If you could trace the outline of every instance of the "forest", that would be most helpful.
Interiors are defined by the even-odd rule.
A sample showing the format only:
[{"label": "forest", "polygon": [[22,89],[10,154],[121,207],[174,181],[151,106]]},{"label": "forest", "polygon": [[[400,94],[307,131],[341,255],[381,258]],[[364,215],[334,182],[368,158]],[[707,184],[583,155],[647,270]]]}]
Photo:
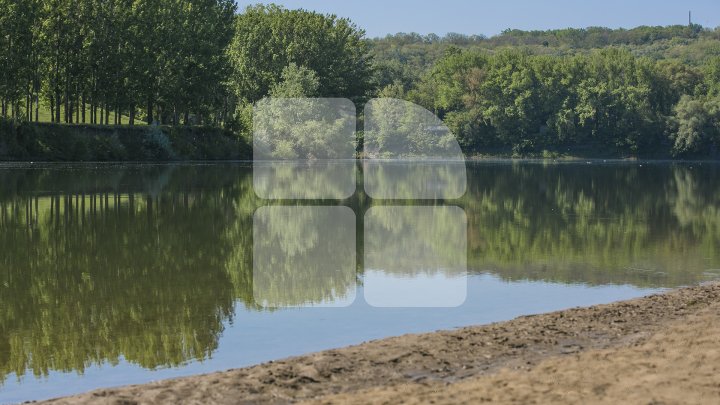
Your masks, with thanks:
[{"label": "forest", "polygon": [[252,127],[252,106],[264,97],[339,97],[351,99],[361,113],[365,102],[378,97],[405,99],[435,112],[456,135],[466,155],[556,155],[717,157],[720,144],[720,30],[694,24],[626,29],[589,28],[540,31],[507,30],[495,36],[395,34],[382,38],[367,38],[362,28],[345,18],[303,10],[290,10],[274,5],[258,5],[239,10],[232,0],[0,0],[0,119],[15,122],[49,122],[58,124],[200,126],[221,128],[247,141]]}]

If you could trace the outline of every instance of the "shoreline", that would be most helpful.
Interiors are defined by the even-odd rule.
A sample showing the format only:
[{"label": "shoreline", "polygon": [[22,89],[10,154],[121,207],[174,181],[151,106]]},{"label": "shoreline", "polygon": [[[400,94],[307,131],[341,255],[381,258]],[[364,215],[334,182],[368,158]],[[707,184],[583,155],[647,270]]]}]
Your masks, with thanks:
[{"label": "shoreline", "polygon": [[[720,163],[720,159],[706,158],[609,158],[572,156],[557,158],[528,157],[491,156],[475,157],[465,157],[464,164],[512,164],[516,163],[545,165],[550,164],[560,165],[565,164],[615,164],[619,165],[652,164],[707,164],[714,165]],[[232,164],[252,164],[266,162],[240,158],[234,159],[193,159],[171,160],[41,160],[4,160],[0,158],[0,169],[9,169],[62,167],[75,166],[84,167],[141,166],[213,165]],[[352,161],[362,163],[363,159],[355,158],[353,159],[346,159],[326,160],[332,163]],[[428,161],[434,163],[457,163],[460,161],[440,160]],[[292,160],[282,162],[301,162]]]},{"label": "shoreline", "polygon": [[41,402],[59,404],[102,403],[289,403],[308,401],[312,403],[333,403],[344,402],[367,403],[425,402],[450,403],[462,401],[544,402],[614,402],[621,395],[632,393],[636,402],[719,400],[720,388],[716,376],[720,369],[720,283],[712,282],[621,302],[516,318],[510,321],[437,332],[387,338],[348,347],[299,356],[245,368],[124,387],[101,389],[78,395]]}]

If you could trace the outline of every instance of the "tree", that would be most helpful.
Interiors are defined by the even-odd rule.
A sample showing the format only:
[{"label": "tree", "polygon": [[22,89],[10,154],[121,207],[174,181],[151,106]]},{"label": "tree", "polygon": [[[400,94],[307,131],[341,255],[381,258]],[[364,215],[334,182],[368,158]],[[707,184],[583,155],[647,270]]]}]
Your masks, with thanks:
[{"label": "tree", "polygon": [[674,153],[679,154],[699,152],[704,149],[711,149],[715,154],[720,144],[720,98],[716,97],[707,97],[695,98],[685,95],[681,99],[675,108],[675,119],[677,126],[677,130],[674,136]]},{"label": "tree", "polygon": [[10,113],[13,119],[28,118],[21,115],[22,110],[28,113],[31,105],[31,96],[36,88],[35,76],[37,65],[37,57],[34,50],[35,40],[34,28],[38,13],[39,3],[35,0],[0,0],[0,114],[6,118]]},{"label": "tree", "polygon": [[90,123],[110,124],[110,116],[114,117],[113,124],[121,124],[123,115],[130,115],[130,124],[134,123],[137,107],[146,106],[145,118],[149,121],[168,122],[170,116],[177,124],[176,111],[194,112],[200,123],[203,117],[212,118],[216,123],[228,113],[227,103],[229,67],[226,49],[233,35],[235,3],[229,0],[1,0],[0,5],[0,50],[0,95],[4,114],[11,110],[15,116],[24,111],[29,120],[34,109],[36,120],[40,105],[39,94],[50,111],[53,122],[86,122],[88,108]]},{"label": "tree", "polygon": [[195,0],[188,2],[173,2],[165,6],[163,17],[167,38],[174,38],[161,49],[158,48],[161,73],[158,78],[158,96],[163,108],[174,123],[178,123],[178,113],[183,112],[185,124],[189,124],[191,111],[195,113],[195,122],[201,124],[213,116],[218,123],[227,114],[229,90],[226,85],[230,70],[226,49],[232,39],[236,6],[232,0]]},{"label": "tree", "polygon": [[628,51],[611,48],[593,53],[584,59],[584,73],[583,78],[577,87],[578,101],[577,111],[581,130],[586,138],[610,145],[622,151],[636,153],[648,148],[652,144],[657,144],[657,134],[661,134],[664,115],[670,113],[671,106],[663,103],[657,74],[651,61],[634,58]]},{"label": "tree", "polygon": [[704,70],[705,84],[708,93],[712,95],[720,95],[720,57],[714,57],[707,62],[704,66]]},{"label": "tree", "polygon": [[313,97],[317,96],[319,88],[319,80],[316,73],[310,69],[292,63],[282,70],[281,81],[273,85],[270,90],[270,96],[281,98],[292,98]]},{"label": "tree", "polygon": [[252,103],[266,96],[274,85],[282,80],[283,70],[292,63],[314,71],[319,81],[318,95],[322,97],[344,97],[356,100],[363,99],[370,89],[372,75],[367,44],[363,38],[364,33],[348,20],[331,15],[324,15],[302,10],[288,10],[275,5],[259,5],[249,7],[237,17],[235,36],[229,49],[233,70],[232,82],[238,99]]}]

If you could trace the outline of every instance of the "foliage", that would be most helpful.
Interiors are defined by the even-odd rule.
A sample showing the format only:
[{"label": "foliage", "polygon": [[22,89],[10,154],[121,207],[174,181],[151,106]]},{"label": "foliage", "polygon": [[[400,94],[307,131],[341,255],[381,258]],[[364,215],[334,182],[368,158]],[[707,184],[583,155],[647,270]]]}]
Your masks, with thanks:
[{"label": "foliage", "polygon": [[252,103],[268,95],[272,87],[283,80],[283,71],[292,64],[314,71],[319,83],[317,95],[323,97],[342,97],[358,100],[364,98],[370,87],[371,68],[367,56],[367,46],[363,39],[364,32],[347,19],[301,10],[288,10],[275,5],[258,5],[249,7],[237,17],[235,36],[229,48],[229,52],[234,71],[232,79],[236,94],[243,100]]},{"label": "foliage", "polygon": [[151,160],[207,160],[230,159],[249,159],[251,155],[250,145],[228,131],[212,127],[120,126],[81,125],[67,126],[58,124],[18,123],[0,119],[0,160],[65,161],[128,161]]},{"label": "foliage", "polygon": [[717,154],[720,143],[720,97],[708,97],[694,98],[690,96],[684,95],[675,107],[675,118],[678,128],[674,138],[674,151],[679,154],[696,153],[703,151],[709,151],[713,154]]},{"label": "foliage", "polygon": [[169,138],[162,130],[160,127],[152,125],[146,130],[146,134],[143,138],[143,148],[145,152],[145,156],[151,158],[155,157],[161,160],[168,160],[176,157]]},{"label": "foliage", "polygon": [[[422,35],[415,33],[400,33],[370,40],[370,45],[375,60],[381,66],[395,65],[398,61],[406,74],[417,76],[430,68],[452,48],[495,51],[510,48],[521,48],[531,50],[536,54],[546,54],[558,56],[570,55],[607,47],[627,47],[637,56],[646,56],[655,59],[677,58],[691,63],[701,63],[711,55],[720,55],[720,29],[711,30],[698,25],[687,26],[673,25],[664,27],[658,26],[643,26],[630,29],[613,29],[601,27],[573,28],[539,31],[526,31],[510,29],[492,37],[451,33],[443,37],[434,34]],[[383,85],[390,83],[384,80]]]},{"label": "foliage", "polygon": [[[437,114],[454,133],[467,154],[507,151],[520,155],[588,146],[620,156],[635,155],[706,154],[715,147],[715,99],[720,96],[720,31],[696,25],[615,29],[599,27],[537,31],[507,30],[495,36],[397,34],[368,40],[363,30],[347,19],[303,10],[289,10],[276,5],[255,5],[238,12],[233,0],[0,0],[0,117],[16,121],[39,121],[48,117],[54,123],[133,124],[141,120],[160,125],[192,124],[227,128],[250,139],[253,105],[265,97],[347,97],[360,107],[371,97],[396,98],[414,102]],[[88,145],[68,138],[66,150],[75,150],[71,156],[87,156]],[[143,159],[133,148],[125,149],[124,158]],[[22,152],[6,141],[0,150]]]},{"label": "foliage", "polygon": [[294,62],[283,69],[281,76],[281,81],[272,86],[269,93],[270,97],[283,98],[293,98],[314,97],[318,95],[320,83],[317,74],[310,69],[298,66]]},{"label": "foliage", "polygon": [[339,99],[267,98],[256,103],[253,116],[253,150],[255,159],[277,159],[282,160],[305,159],[349,159],[354,158],[355,106],[347,100]]},{"label": "foliage", "polygon": [[187,123],[211,122],[217,124],[228,120],[230,92],[226,84],[229,66],[225,50],[232,37],[236,6],[232,0],[108,0],[2,0],[0,4],[0,96],[2,102],[2,116],[38,122],[40,109],[51,109],[52,122],[107,124],[120,124],[124,115],[132,125],[142,109],[146,122],[179,123],[179,115],[183,114]]},{"label": "foliage", "polygon": [[[597,27],[540,31],[507,30],[494,37],[449,34],[444,37],[401,33],[371,40],[371,52],[377,68],[374,80],[377,86],[376,96],[408,99],[437,113],[455,135],[467,154],[509,151],[516,155],[536,154],[543,150],[565,151],[587,146],[595,150],[595,156],[602,150],[616,156],[637,155],[668,156],[691,150],[702,154],[706,145],[688,149],[681,145],[692,131],[678,115],[683,108],[677,104],[683,96],[701,97],[720,94],[720,29],[711,30],[697,25],[684,26],[677,25],[664,27],[639,27],[631,29],[612,29]],[[709,139],[714,136],[709,132],[702,136]]]},{"label": "foliage", "polygon": [[669,153],[673,142],[677,144],[675,152],[685,150],[677,140],[688,138],[688,125],[676,126],[674,122],[683,122],[688,115],[678,116],[685,109],[677,107],[682,95],[711,92],[715,84],[711,62],[704,70],[669,61],[658,62],[633,56],[630,51],[619,48],[608,48],[570,56],[535,55],[525,50],[511,49],[490,53],[483,51],[451,49],[432,67],[408,93],[409,99],[437,113],[457,136],[466,154],[480,153],[487,148],[508,148],[518,155],[549,149],[559,149],[591,144],[625,155]]}]

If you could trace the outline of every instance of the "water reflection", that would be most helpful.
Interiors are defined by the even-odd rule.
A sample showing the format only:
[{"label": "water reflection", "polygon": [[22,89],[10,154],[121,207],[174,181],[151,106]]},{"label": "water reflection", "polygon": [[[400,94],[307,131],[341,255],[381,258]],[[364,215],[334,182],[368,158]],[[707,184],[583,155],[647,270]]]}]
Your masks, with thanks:
[{"label": "water reflection", "polygon": [[256,301],[264,307],[291,307],[321,304],[328,306],[348,306],[355,298],[356,267],[355,214],[350,208],[341,206],[263,206],[254,213],[253,230],[253,294]]},{"label": "water reflection", "polygon": [[[389,253],[391,239],[407,250],[415,245],[403,242],[408,233],[427,233],[422,221],[411,220],[422,213],[376,212],[384,233],[397,239],[377,238],[363,226],[372,201],[360,191],[341,203],[356,216],[356,235],[332,231],[347,227],[343,225],[309,233],[303,216],[290,213],[282,224],[270,224],[265,243],[293,250],[298,258],[304,249],[318,248],[320,240],[356,241],[358,267],[333,279],[320,276],[324,284],[300,277],[289,261],[274,268],[288,284],[272,284],[273,278],[258,280],[261,302],[253,285],[253,217],[261,204],[253,190],[252,168],[243,165],[8,167],[0,169],[0,376],[30,373],[40,376],[54,370],[81,372],[90,365],[124,360],[148,368],[174,366],[212,355],[238,301],[251,311],[262,310],[261,305],[321,303],[351,297],[358,278],[362,283],[364,267],[378,275],[430,280],[439,273],[450,278],[458,274],[447,261],[458,257],[451,219],[444,220],[448,228],[432,227],[433,236],[401,258]],[[492,273],[508,280],[539,280],[562,283],[625,284],[648,287],[672,287],[719,276],[720,260],[720,174],[718,165],[702,164],[557,164],[468,164],[468,192],[451,203],[464,211],[467,221],[468,273]],[[297,270],[322,270],[299,258]],[[336,259],[350,257],[342,249],[329,251]]]},{"label": "water reflection", "polygon": [[365,213],[364,240],[364,256],[365,274],[364,295],[367,302],[374,307],[458,307],[465,301],[467,290],[467,221],[465,211],[455,206],[439,205],[435,206],[373,206]]},{"label": "water reflection", "polygon": [[465,161],[395,160],[378,160],[368,159],[363,161],[364,184],[367,194],[371,197],[377,199],[397,199],[404,200],[425,199],[429,200],[448,199],[456,199],[462,197],[466,190],[467,185]]},{"label": "water reflection", "polygon": [[469,193],[463,200],[469,219],[470,268],[495,272],[505,278],[515,280],[522,279],[599,284],[630,284],[649,287],[683,285],[716,275],[720,258],[720,214],[720,183],[717,165],[621,164],[523,165],[477,166],[471,176]]},{"label": "water reflection", "polygon": [[352,196],[356,188],[356,164],[354,160],[305,160],[303,161],[263,161],[254,163],[253,172],[253,183],[256,194],[260,197],[266,199],[346,199]]},{"label": "water reflection", "polygon": [[[225,225],[239,219],[231,201],[240,195],[235,178],[213,170],[164,167],[151,167],[135,170],[101,170],[97,173],[86,170],[11,170],[2,172],[4,187],[0,204],[0,334],[0,375],[32,373],[39,376],[52,370],[81,371],[93,364],[117,362],[122,358],[147,368],[181,365],[189,359],[205,359],[214,351],[225,320],[231,316],[235,295],[226,270],[226,257],[235,247],[222,235]],[[76,180],[67,183],[67,176]]]}]

